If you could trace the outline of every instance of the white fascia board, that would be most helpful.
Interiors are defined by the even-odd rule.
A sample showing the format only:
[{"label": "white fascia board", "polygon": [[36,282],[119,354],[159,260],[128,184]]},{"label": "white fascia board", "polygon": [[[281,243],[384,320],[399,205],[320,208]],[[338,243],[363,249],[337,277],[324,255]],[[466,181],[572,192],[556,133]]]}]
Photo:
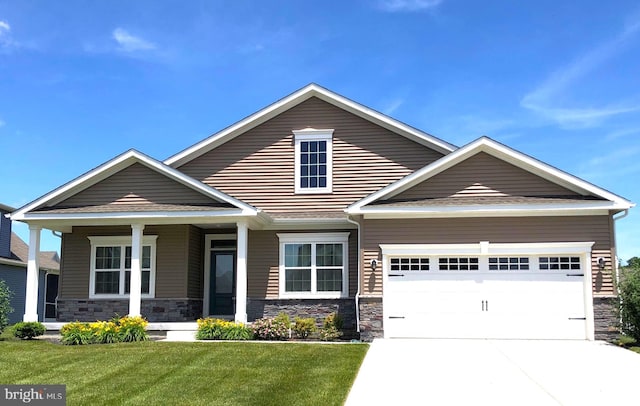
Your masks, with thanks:
[{"label": "white fascia board", "polygon": [[213,218],[218,219],[232,217],[257,216],[257,212],[250,210],[242,210],[211,211],[200,211],[196,212],[190,211],[170,211],[148,212],[128,212],[106,213],[65,213],[61,214],[31,213],[26,214],[22,221],[29,222],[30,220],[37,221],[58,221],[81,220],[106,220],[129,219],[140,219],[138,220],[165,218],[170,219],[183,220],[196,219],[201,222],[203,218]]},{"label": "white fascia board", "polygon": [[229,203],[242,210],[257,212],[253,207],[204,184],[144,154],[134,150],[130,150],[101,165],[21,208],[10,215],[13,220],[26,220],[25,214],[45,204],[53,205],[101,181],[136,162],[144,165],[168,177],[217,201]]},{"label": "white fascia board", "polygon": [[452,167],[470,157],[480,152],[484,152],[534,174],[582,195],[592,194],[616,203],[616,209],[624,210],[635,206],[635,204],[621,197],[522,153],[512,149],[487,137],[481,137],[451,153],[413,173],[364,198],[348,207],[345,211],[350,214],[356,214],[358,209],[377,200],[391,198],[432,177]]},{"label": "white fascia board", "polygon": [[453,145],[445,142],[429,134],[425,133],[369,108],[330,91],[316,84],[310,84],[295,92],[230,126],[194,145],[166,159],[164,163],[173,167],[177,167],[215,148],[224,143],[314,96],[333,105],[344,109],[356,115],[431,148],[444,154],[448,154],[457,148]]},{"label": "white fascia board", "polygon": [[364,208],[349,214],[360,214],[369,219],[378,218],[412,218],[465,217],[512,217],[555,216],[608,215],[610,210],[616,210],[620,208],[610,202],[601,202],[604,204],[546,205],[517,205],[473,206],[434,206],[426,208],[396,208],[382,209]]},{"label": "white fascia board", "polygon": [[550,255],[555,254],[559,255],[582,254],[589,253],[594,243],[593,241],[583,242],[559,242],[537,243],[494,243],[487,241],[468,244],[381,244],[380,247],[383,255],[393,255],[402,256],[419,255],[423,256],[436,255],[472,255],[476,256],[499,255]]}]

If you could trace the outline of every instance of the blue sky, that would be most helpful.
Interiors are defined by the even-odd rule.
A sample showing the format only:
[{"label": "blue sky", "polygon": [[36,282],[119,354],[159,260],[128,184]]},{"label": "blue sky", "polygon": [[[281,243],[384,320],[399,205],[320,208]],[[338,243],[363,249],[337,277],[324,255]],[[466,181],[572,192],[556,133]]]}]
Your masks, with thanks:
[{"label": "blue sky", "polygon": [[[2,203],[19,207],[132,147],[159,159],[164,159],[313,81],[345,96],[460,146],[484,134],[637,203],[640,199],[640,8],[637,1],[538,1],[534,2],[438,0],[305,1],[134,1],[0,1],[0,120]],[[640,255],[640,208],[616,223],[620,259]],[[59,240],[44,232],[43,249],[58,250]],[[26,239],[26,227],[16,226],[18,233]]]}]

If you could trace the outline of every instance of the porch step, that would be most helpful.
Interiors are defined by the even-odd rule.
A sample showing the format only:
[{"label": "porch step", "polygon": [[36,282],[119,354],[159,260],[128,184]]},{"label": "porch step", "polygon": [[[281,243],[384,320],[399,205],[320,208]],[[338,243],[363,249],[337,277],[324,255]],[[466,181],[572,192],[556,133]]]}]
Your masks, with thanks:
[{"label": "porch step", "polygon": [[191,342],[196,341],[196,330],[189,331],[187,330],[170,330],[166,332],[166,339],[163,341],[186,342]]}]

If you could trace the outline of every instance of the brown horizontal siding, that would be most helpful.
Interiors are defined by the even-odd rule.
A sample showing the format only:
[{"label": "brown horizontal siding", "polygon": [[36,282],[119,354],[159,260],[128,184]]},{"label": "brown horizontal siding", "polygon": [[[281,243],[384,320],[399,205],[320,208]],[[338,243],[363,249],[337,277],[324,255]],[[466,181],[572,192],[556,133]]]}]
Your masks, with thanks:
[{"label": "brown horizontal siding", "polygon": [[429,198],[458,197],[525,196],[574,196],[576,193],[531,173],[483,152],[480,152],[455,166],[444,171],[393,197],[394,200],[411,200]]},{"label": "brown horizontal siding", "polygon": [[[274,299],[279,297],[279,240],[277,236],[278,231],[257,231],[251,230],[249,233],[249,256],[247,261],[248,275],[248,297],[257,298],[267,298]],[[350,231],[348,247],[349,263],[349,295],[354,296],[357,289],[357,231],[353,230],[338,230],[338,232]],[[330,231],[324,230],[320,232],[335,232],[336,230]]]},{"label": "brown horizontal siding", "polygon": [[[158,235],[156,245],[156,298],[182,298],[187,297],[187,226],[179,225],[175,226],[149,226],[144,229],[144,235]],[[61,279],[60,298],[88,298],[89,292],[89,284],[91,248],[88,236],[131,236],[131,227],[108,227],[74,227],[72,233],[63,233],[62,254],[63,262],[61,272]]]},{"label": "brown horizontal siding", "polygon": [[188,255],[189,259],[188,266],[188,297],[193,298],[202,298],[203,294],[204,282],[203,247],[204,249],[202,230],[193,226],[189,226],[188,235]]},{"label": "brown horizontal siding", "polygon": [[53,207],[61,207],[94,206],[105,205],[142,205],[151,203],[164,204],[211,204],[215,202],[211,199],[139,163],[136,163],[67,199]]},{"label": "brown horizontal siding", "polygon": [[[614,243],[610,229],[610,216],[573,216],[567,217],[496,218],[440,219],[423,219],[365,220],[363,227],[363,239],[362,243],[364,260],[363,267],[362,293],[366,295],[382,295],[382,266],[378,266],[374,272],[368,265],[372,259],[382,260],[379,244],[454,244],[477,243],[482,240],[494,243],[577,242],[588,241],[595,241],[592,252],[593,291],[595,296],[606,296],[614,293],[612,274],[612,248]],[[606,271],[600,271],[596,262],[599,256],[607,258]]]},{"label": "brown horizontal siding", "polygon": [[[265,123],[214,149],[178,168],[182,172],[206,183],[234,197],[267,211],[279,212],[296,211],[337,211],[381,188],[440,158],[441,154],[320,100],[312,98]],[[292,130],[307,128],[334,129],[333,140],[333,194],[295,195],[294,190],[294,141]]]}]

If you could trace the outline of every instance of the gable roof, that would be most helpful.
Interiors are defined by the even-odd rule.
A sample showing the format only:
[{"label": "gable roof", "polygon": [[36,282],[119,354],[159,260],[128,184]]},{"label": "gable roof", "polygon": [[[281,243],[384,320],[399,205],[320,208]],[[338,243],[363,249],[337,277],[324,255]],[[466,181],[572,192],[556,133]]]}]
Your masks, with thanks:
[{"label": "gable roof", "polygon": [[455,150],[455,146],[427,133],[426,133],[342,96],[316,84],[312,83],[217,133],[167,159],[164,163],[173,167],[178,167],[196,158],[230,140],[305,101],[312,97],[315,97],[389,130],[442,153],[447,154]]},{"label": "gable roof", "polygon": [[[498,206],[485,207],[486,201],[479,203],[460,198],[456,198],[459,205],[466,207],[455,208],[451,201],[438,201],[431,199],[427,202],[398,203],[382,202],[388,200],[401,193],[479,153],[484,152],[574,192],[584,197],[583,199],[574,199],[570,201],[548,200],[537,200],[535,204],[549,203],[559,208],[568,207],[577,203],[586,208],[622,210],[635,206],[632,202],[601,188],[497,142],[487,137],[482,137],[476,140],[386,187],[354,203],[345,210],[349,214],[364,214],[368,212],[401,211],[411,207],[408,211],[436,212],[440,211],[444,214],[448,212],[473,210],[473,206],[482,211],[488,211]],[[533,203],[533,201],[515,200],[506,203],[505,209],[516,208],[520,205]],[[602,199],[589,199],[590,196]]]},{"label": "gable roof", "polygon": [[[16,234],[12,232],[11,239],[11,251],[13,258],[26,264],[28,260],[28,254],[29,246]],[[39,265],[41,269],[55,270],[59,270],[60,266],[58,253],[54,251],[41,251],[39,254]]]},{"label": "gable roof", "polygon": [[181,172],[162,163],[138,151],[132,149],[101,165],[19,209],[11,214],[12,220],[26,220],[30,213],[41,208],[54,205],[105,179],[134,164],[139,163],[170,179],[194,190],[215,201],[229,204],[242,211],[243,214],[254,215],[258,212],[256,208],[241,201],[186,175]]}]

